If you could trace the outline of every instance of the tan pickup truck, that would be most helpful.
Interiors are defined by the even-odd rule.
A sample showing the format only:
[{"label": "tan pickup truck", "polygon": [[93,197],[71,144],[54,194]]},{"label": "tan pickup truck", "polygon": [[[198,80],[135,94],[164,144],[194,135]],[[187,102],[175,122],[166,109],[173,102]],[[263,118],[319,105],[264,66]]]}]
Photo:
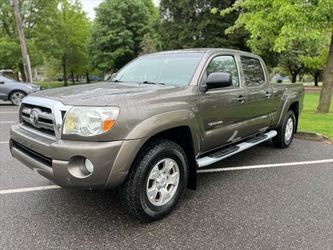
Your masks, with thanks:
[{"label": "tan pickup truck", "polygon": [[125,66],[108,82],[48,90],[32,94],[23,99],[19,113],[20,123],[11,127],[10,149],[13,156],[30,168],[61,186],[88,189],[96,189],[119,188],[121,200],[131,213],[145,219],[152,220],[161,218],[171,211],[181,197],[186,188],[196,189],[196,171],[272,138],[277,147],[285,148],[289,146],[297,129],[298,118],[302,107],[304,92],[303,86],[296,84],[271,84],[264,62],[260,57],[246,52],[223,49],[192,49],[163,52],[139,57]]}]

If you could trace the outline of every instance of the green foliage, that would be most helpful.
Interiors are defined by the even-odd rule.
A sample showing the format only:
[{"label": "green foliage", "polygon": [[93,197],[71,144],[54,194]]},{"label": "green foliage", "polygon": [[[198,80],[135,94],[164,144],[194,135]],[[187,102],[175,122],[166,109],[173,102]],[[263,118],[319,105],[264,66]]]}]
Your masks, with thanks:
[{"label": "green foliage", "polygon": [[95,66],[104,72],[111,72],[117,70],[140,54],[143,41],[146,34],[152,34],[150,38],[154,38],[153,30],[158,13],[150,0],[130,0],[126,1],[118,0],[106,0],[97,8],[96,17],[90,40],[90,54]]},{"label": "green foliage", "polygon": [[202,47],[219,47],[234,48],[244,50],[248,50],[245,40],[247,39],[247,33],[243,30],[239,30],[232,34],[226,35],[225,30],[234,23],[239,13],[236,10],[223,17],[216,15],[212,15],[211,11],[214,6],[220,9],[229,7],[236,1],[232,0],[223,1],[219,0],[195,0],[191,1],[185,0],[180,0],[176,1],[170,0],[162,0],[160,3],[160,7],[162,22],[160,32],[164,43],[163,46],[164,49],[176,49]]},{"label": "green foliage", "polygon": [[57,62],[62,66],[64,78],[67,79],[67,74],[83,74],[87,71],[88,65],[88,58],[86,44],[89,33],[89,22],[85,14],[82,9],[81,4],[77,1],[71,2],[67,0],[57,0],[57,8],[53,8],[53,13],[50,13],[50,17],[40,25],[40,39],[37,41],[40,47],[48,58],[52,58],[53,68],[58,68],[53,64]]},{"label": "green foliage", "polygon": [[[287,52],[286,58],[291,58],[287,55],[291,50],[294,54],[299,51],[302,52],[293,59],[300,60],[312,55],[307,53],[310,50],[316,48],[316,44],[320,43],[325,35],[333,32],[333,0],[237,0],[233,6],[222,10],[220,15],[225,16],[234,11],[242,11],[234,25],[226,30],[227,33],[231,33],[240,28],[245,28],[250,34],[248,44],[253,51],[258,54],[266,54],[273,52],[280,54]],[[333,64],[333,35],[330,42],[330,48],[323,76],[323,86],[321,94],[320,103],[318,107],[318,112],[328,112],[333,92],[333,74],[332,70]],[[299,68],[294,67],[292,74],[295,81],[295,74],[299,74]],[[212,12],[218,12],[215,8]]]},{"label": "green foliage", "polygon": [[242,0],[236,1],[233,6],[221,11],[221,15],[225,15],[236,10],[242,10],[242,14],[238,18],[233,26],[228,29],[227,33],[232,32],[241,27],[245,27],[251,34],[248,43],[252,50],[258,53],[264,48],[268,46],[274,51],[279,53],[288,50],[294,46],[295,41],[311,41],[320,39],[323,30],[332,27],[333,11],[333,0],[312,1],[296,0],[293,1],[289,0]]},{"label": "green foliage", "polygon": [[330,41],[330,34],[328,33],[326,34],[324,33],[320,40],[314,43],[309,46],[308,51],[306,51],[306,55],[300,57],[300,59],[303,63],[306,69],[311,73],[317,71],[323,71],[324,68],[327,60],[328,54],[328,49]]},{"label": "green foliage", "polygon": [[49,89],[62,87],[66,86],[64,84],[64,82],[54,81],[35,81],[34,83],[42,87],[42,89]]},{"label": "green foliage", "polygon": [[12,69],[17,71],[19,66],[17,62],[21,55],[20,46],[19,48],[18,42],[7,37],[1,37],[0,40],[0,69]]},{"label": "green foliage", "polygon": [[[87,68],[87,54],[86,43],[88,35],[88,21],[78,1],[60,0],[52,0],[44,1],[36,0],[24,1],[20,1],[22,19],[32,66],[33,67],[44,64],[45,60],[52,60],[53,69],[61,70],[61,67],[54,65],[57,62],[65,66],[68,71],[78,74],[84,74]],[[22,63],[18,37],[16,27],[14,14],[9,0],[1,0],[0,5],[0,65],[1,68],[8,68],[22,71]]]},{"label": "green foliage", "polygon": [[[0,68],[12,69],[17,72],[20,71],[24,77],[24,72],[22,64],[21,53],[17,32],[14,13],[9,0],[0,0]],[[38,0],[24,1],[20,0],[22,21],[27,40],[27,44],[29,52],[32,67],[39,65],[43,62],[41,50],[39,49],[36,41],[40,40],[39,26],[49,15],[52,7],[56,8],[55,2],[54,0],[46,1],[36,1]]]},{"label": "green foliage", "polygon": [[[298,0],[294,1],[286,0],[242,0],[236,2],[232,7],[222,10],[220,15],[224,16],[236,10],[242,10],[242,14],[238,18],[233,26],[229,27],[225,32],[231,33],[242,27],[243,27],[250,33],[250,37],[247,43],[254,53],[264,55],[268,53],[273,52],[280,54],[286,51],[292,51],[299,56],[306,56],[306,51],[317,47],[313,45],[323,40],[323,30],[332,27],[333,9],[333,0],[313,1],[308,1]],[[290,57],[290,53],[285,55],[289,58],[295,58],[295,56]],[[214,8],[213,12],[218,11]]]}]

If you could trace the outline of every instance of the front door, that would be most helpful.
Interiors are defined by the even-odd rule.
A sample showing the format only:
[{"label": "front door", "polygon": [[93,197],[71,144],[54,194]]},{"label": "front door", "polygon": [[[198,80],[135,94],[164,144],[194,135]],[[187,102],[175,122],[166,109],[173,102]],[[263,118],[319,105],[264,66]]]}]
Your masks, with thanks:
[{"label": "front door", "polygon": [[200,98],[200,110],[203,134],[203,140],[200,151],[205,152],[213,149],[222,145],[239,139],[240,135],[240,129],[243,118],[244,109],[243,107],[245,100],[245,90],[240,85],[239,71],[234,56],[230,55],[221,55],[213,58],[208,65],[206,70],[205,77],[212,73],[219,72],[231,73],[234,86],[214,89],[210,89],[202,94]]}]

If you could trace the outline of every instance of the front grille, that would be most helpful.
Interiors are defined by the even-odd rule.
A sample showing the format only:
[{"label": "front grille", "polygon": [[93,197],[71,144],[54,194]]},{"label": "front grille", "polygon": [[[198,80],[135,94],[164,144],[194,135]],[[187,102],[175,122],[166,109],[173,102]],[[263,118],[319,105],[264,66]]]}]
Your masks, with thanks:
[{"label": "front grille", "polygon": [[52,167],[52,159],[48,157],[42,155],[30,149],[15,141],[12,141],[14,147],[22,152],[27,155],[36,160],[49,167]]},{"label": "front grille", "polygon": [[[53,121],[53,117],[52,110],[49,108],[33,105],[25,103],[22,103],[21,111],[20,116],[21,114],[21,120],[24,126],[37,130],[42,133],[53,136],[55,136],[55,133]],[[34,113],[35,117],[31,115]]]}]

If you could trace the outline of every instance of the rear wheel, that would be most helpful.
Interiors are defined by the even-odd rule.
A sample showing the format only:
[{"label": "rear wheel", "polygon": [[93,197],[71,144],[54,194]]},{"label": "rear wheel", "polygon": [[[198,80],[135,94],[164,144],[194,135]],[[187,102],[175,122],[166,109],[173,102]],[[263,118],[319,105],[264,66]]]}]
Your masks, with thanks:
[{"label": "rear wheel", "polygon": [[273,142],[276,147],[283,148],[289,147],[289,146],[292,142],[294,135],[296,131],[296,118],[294,112],[290,109],[285,116],[282,125],[277,130],[277,136],[273,138]]},{"label": "rear wheel", "polygon": [[20,105],[23,99],[26,95],[24,92],[20,91],[15,91],[10,94],[9,99],[12,103],[12,104],[17,106]]},{"label": "rear wheel", "polygon": [[187,184],[188,174],[188,165],[186,155],[183,149],[177,144],[172,141],[162,139],[158,139],[143,149],[135,161],[125,182],[120,189],[121,200],[124,206],[135,216],[147,220],[156,220],[161,218],[168,214],[175,206],[182,195]]}]

